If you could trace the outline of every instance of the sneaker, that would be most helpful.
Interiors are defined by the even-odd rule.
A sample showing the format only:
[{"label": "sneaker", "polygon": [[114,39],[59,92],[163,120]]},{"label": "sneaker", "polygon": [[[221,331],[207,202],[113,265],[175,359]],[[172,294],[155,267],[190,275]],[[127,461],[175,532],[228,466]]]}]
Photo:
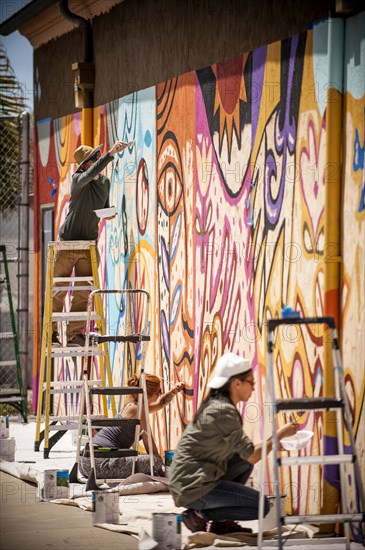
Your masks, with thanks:
[{"label": "sneaker", "polygon": [[231,520],[227,520],[223,521],[212,521],[210,527],[209,532],[211,532],[218,535],[222,535],[236,533],[252,533],[252,529],[248,528],[242,527],[236,522]]},{"label": "sneaker", "polygon": [[70,347],[85,347],[85,337],[83,334],[79,333],[75,335],[71,338],[71,339],[67,341],[67,346]]},{"label": "sneaker", "polygon": [[207,532],[208,520],[202,516],[199,512],[193,509],[186,509],[182,514],[182,520],[186,527],[192,532],[196,532],[200,531]]},{"label": "sneaker", "polygon": [[61,342],[59,333],[57,331],[53,331],[52,334],[52,347],[62,347],[62,342]]}]

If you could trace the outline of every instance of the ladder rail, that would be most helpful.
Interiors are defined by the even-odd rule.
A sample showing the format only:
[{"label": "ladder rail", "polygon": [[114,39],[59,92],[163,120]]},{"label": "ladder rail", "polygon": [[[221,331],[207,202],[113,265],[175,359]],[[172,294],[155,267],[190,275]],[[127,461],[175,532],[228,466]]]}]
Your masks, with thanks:
[{"label": "ladder rail", "polygon": [[[105,365],[106,367],[107,377],[109,386],[113,386],[113,379],[112,372],[108,350],[108,345],[106,342],[101,345],[101,349],[105,352],[105,357],[102,357],[100,361],[100,372],[103,383],[105,386]],[[103,306],[100,292],[95,290],[90,293],[88,303],[88,317],[89,315],[89,301],[92,302],[92,297],[96,296],[95,305],[96,311],[100,317],[100,322],[102,334],[106,334],[106,326],[105,317],[103,314]],[[90,255],[93,278],[96,286],[100,289],[100,282],[98,268],[96,244],[95,244],[90,247]],[[111,397],[111,406],[113,415],[116,416],[116,408],[114,396]],[[105,396],[102,396],[102,400],[104,409],[104,414],[107,414],[107,400]],[[89,333],[86,327],[86,337],[87,345],[89,344],[90,328],[90,318],[89,320]]]},{"label": "ladder rail", "polygon": [[[351,448],[356,451],[356,444],[352,428],[351,415],[347,394],[345,386],[344,376],[337,339],[337,336],[333,343],[333,348],[334,364],[341,374],[339,377],[339,385],[340,391],[343,396],[344,406],[344,422],[350,441]],[[355,485],[355,491],[357,491],[357,497],[359,506],[365,511],[365,493],[362,480],[359,461],[355,459],[354,464],[355,475],[357,482]]]},{"label": "ladder rail", "polygon": [[[269,416],[266,412],[265,408],[270,406],[269,399],[268,369],[267,374],[265,386],[264,407],[264,425],[263,430],[262,451],[260,467],[260,484],[259,507],[259,515],[258,519],[259,523],[259,530],[257,542],[258,549],[261,550],[262,546],[263,538],[263,531],[262,527],[264,516],[264,487],[265,475],[267,456],[267,434],[268,430]],[[272,335],[269,331],[268,336],[268,347],[273,345],[272,339]],[[271,358],[269,354],[269,361],[271,361]]]},{"label": "ladder rail", "polygon": [[[22,367],[20,359],[19,341],[18,336],[15,318],[11,289],[10,276],[8,266],[8,262],[5,245],[0,245],[0,251],[3,257],[2,262],[4,265],[5,278],[6,290],[8,298],[11,325],[12,329],[12,338],[13,340],[16,365],[17,380],[20,394],[20,405],[19,409],[25,423],[27,423],[27,407],[23,379]],[[10,401],[9,404],[14,404],[15,402]]]},{"label": "ladder rail", "polygon": [[[334,342],[337,341],[337,333],[335,328],[332,329],[332,354],[333,360],[334,380],[335,396],[342,399],[344,403],[347,402],[346,393],[342,394],[341,387],[341,381],[343,377],[343,370],[340,362],[337,362],[337,358],[334,352]],[[343,426],[343,415],[341,409],[336,409],[336,413],[337,427],[336,426],[337,436],[338,454],[343,455],[344,453]],[[346,484],[345,477],[346,479],[345,464],[340,461],[339,466],[341,494],[340,494],[342,514],[346,512],[347,508],[346,497]],[[346,538],[350,541],[350,527],[349,523],[345,523],[344,528]]]},{"label": "ladder rail", "polygon": [[[47,352],[46,357],[46,387],[45,410],[44,448],[44,457],[48,459],[49,453],[49,428],[50,418],[51,396],[50,391],[51,385],[52,363],[51,353],[52,343],[52,326],[51,324],[53,308],[53,295],[50,291],[48,298],[47,305],[47,314],[45,332],[46,330],[46,348]],[[52,290],[53,282],[53,268],[50,267],[54,265],[54,248],[49,246],[49,252],[48,263],[49,267],[47,270],[48,288]]]}]

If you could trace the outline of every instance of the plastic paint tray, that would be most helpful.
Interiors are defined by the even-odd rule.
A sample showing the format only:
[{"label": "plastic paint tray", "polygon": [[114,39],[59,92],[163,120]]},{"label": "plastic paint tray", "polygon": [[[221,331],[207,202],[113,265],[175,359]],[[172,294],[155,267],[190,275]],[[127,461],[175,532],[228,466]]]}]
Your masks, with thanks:
[{"label": "plastic paint tray", "polygon": [[117,210],[115,206],[111,206],[113,207],[107,208],[94,210],[95,214],[100,218],[107,218],[113,216],[117,213]]},{"label": "plastic paint tray", "polygon": [[280,443],[284,449],[289,451],[302,449],[306,447],[310,441],[314,434],[311,430],[299,430],[296,434],[287,438],[281,439]]}]

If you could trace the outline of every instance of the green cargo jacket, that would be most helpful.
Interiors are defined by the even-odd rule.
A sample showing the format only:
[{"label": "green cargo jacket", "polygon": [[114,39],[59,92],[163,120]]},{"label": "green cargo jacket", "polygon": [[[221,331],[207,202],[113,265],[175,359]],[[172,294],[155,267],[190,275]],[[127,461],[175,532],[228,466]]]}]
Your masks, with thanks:
[{"label": "green cargo jacket", "polygon": [[226,398],[212,398],[200,416],[196,423],[189,424],[178,443],[174,456],[169,474],[170,484],[170,491],[177,506],[185,506],[208,493],[215,487],[226,472],[228,461],[237,453],[242,459],[246,459],[254,452],[254,446],[252,442],[243,431],[240,416],[235,406]]}]

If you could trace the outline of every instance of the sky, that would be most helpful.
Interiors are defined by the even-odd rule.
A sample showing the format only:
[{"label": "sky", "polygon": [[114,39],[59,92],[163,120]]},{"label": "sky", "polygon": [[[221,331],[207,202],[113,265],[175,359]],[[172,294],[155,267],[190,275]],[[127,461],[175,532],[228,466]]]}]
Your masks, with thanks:
[{"label": "sky", "polygon": [[[33,49],[29,41],[17,31],[7,36],[0,36],[0,40],[4,45],[12,67],[17,79],[22,86],[25,96],[28,108],[33,112]],[[9,1],[1,1],[0,14],[0,20],[1,22],[9,18],[14,12],[18,11],[27,4],[29,0],[13,0]]]}]

